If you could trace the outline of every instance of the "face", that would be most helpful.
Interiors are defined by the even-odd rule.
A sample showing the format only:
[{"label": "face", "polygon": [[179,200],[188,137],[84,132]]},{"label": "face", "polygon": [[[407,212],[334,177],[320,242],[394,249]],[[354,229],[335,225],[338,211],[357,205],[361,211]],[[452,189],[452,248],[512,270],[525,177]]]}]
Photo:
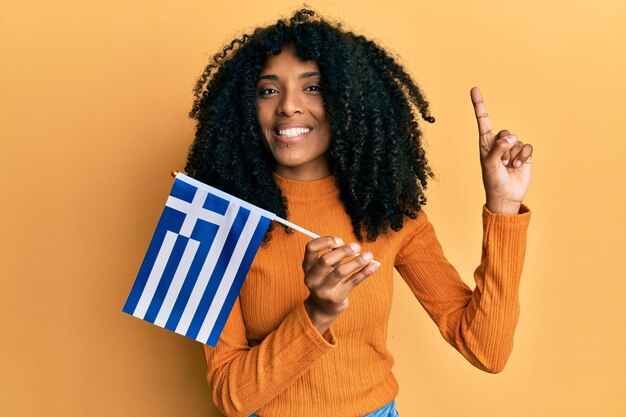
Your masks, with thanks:
[{"label": "face", "polygon": [[320,75],[318,65],[313,61],[303,61],[298,58],[292,48],[286,47],[277,55],[268,57],[261,70],[257,84],[257,94],[256,105],[258,122],[267,148],[276,161],[275,172],[282,177],[303,181],[310,181],[326,177],[330,172],[326,153],[330,145],[330,127],[326,118],[320,86]]}]

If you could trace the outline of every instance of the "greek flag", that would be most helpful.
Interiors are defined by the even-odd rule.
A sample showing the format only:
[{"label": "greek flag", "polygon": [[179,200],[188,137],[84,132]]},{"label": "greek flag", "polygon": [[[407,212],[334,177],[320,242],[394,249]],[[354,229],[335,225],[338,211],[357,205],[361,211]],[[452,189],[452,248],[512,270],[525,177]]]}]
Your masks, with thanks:
[{"label": "greek flag", "polygon": [[244,281],[251,264],[269,224],[275,215],[178,172],[149,247],[129,296],[123,308],[124,312],[159,326],[209,345],[215,346]]}]

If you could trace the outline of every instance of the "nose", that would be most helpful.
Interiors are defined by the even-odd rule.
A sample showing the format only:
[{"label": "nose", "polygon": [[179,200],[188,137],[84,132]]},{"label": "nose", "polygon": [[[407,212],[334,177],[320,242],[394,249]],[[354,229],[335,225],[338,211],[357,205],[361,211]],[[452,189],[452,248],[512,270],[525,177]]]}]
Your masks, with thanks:
[{"label": "nose", "polygon": [[281,97],[279,104],[277,108],[277,113],[280,115],[290,116],[295,114],[299,114],[303,113],[303,103],[301,95],[297,89],[285,89]]}]

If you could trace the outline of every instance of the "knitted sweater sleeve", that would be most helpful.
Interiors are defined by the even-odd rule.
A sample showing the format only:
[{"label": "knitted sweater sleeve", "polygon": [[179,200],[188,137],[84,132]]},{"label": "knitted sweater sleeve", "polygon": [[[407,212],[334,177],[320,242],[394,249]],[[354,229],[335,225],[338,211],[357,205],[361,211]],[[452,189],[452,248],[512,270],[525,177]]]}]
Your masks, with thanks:
[{"label": "knitted sweater sleeve", "polygon": [[229,417],[246,417],[262,407],[304,374],[317,360],[334,348],[336,342],[331,329],[323,337],[311,323],[303,304],[298,306],[282,321],[280,325],[259,344],[253,347],[249,346],[239,300],[237,300],[222,332],[220,339],[215,348],[203,344],[204,354],[207,366],[207,380],[212,389],[214,403]]},{"label": "knitted sweater sleeve", "polygon": [[423,212],[419,214],[396,257],[396,267],[416,297],[436,324],[444,338],[475,366],[487,372],[496,373],[502,370],[512,350],[514,332],[519,316],[519,285],[525,254],[527,229],[531,212],[523,205],[518,215],[493,214],[483,206],[483,233],[481,262],[474,273],[475,287],[473,291],[462,281],[458,273],[445,257],[432,226]]}]

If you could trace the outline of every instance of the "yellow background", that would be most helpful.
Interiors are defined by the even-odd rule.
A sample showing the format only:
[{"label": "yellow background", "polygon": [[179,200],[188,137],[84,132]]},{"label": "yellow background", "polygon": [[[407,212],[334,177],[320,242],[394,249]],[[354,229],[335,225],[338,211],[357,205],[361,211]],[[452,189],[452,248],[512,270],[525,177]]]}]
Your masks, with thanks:
[{"label": "yellow background", "polygon": [[[239,2],[87,1],[2,1],[0,12],[0,176],[2,183],[0,213],[0,416],[218,416],[204,382],[204,366],[197,343],[125,315],[121,311],[171,185],[170,168],[182,168],[195,125],[187,116],[192,100],[192,86],[212,54],[233,37],[289,14],[301,3],[287,1]],[[535,146],[534,179],[526,201],[534,211],[521,290],[522,309],[513,354],[503,373],[493,376],[474,369],[442,340],[433,324],[399,278],[391,323],[390,346],[396,357],[395,372],[402,386],[398,400],[401,416],[626,416],[626,304],[624,159],[626,152],[626,2],[621,0],[499,1],[455,1],[406,2],[310,1],[310,5],[330,18],[337,18],[396,53],[425,90],[438,123],[427,127],[428,152],[439,179],[430,186],[428,210],[447,254],[468,282],[480,255],[482,193],[476,142],[477,134],[468,92],[471,85],[481,86],[495,129],[507,128]]]}]

